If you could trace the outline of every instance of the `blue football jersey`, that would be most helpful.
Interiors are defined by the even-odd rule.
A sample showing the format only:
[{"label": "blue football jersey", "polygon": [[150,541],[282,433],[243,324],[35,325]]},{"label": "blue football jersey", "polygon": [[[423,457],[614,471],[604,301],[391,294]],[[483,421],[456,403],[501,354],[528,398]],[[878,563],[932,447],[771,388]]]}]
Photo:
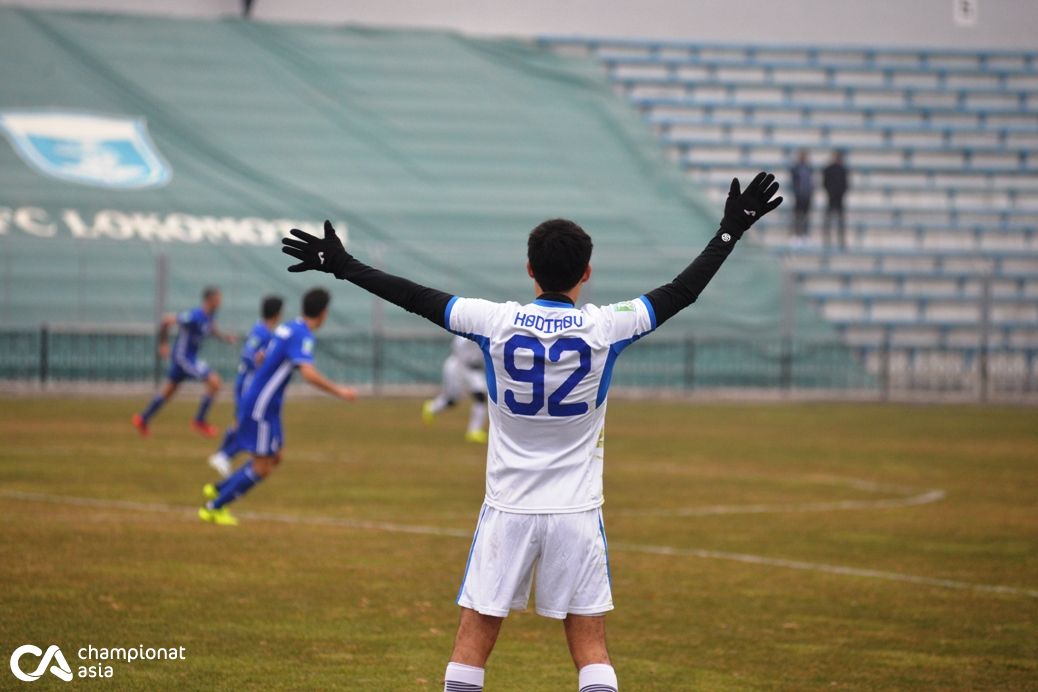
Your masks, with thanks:
[{"label": "blue football jersey", "polygon": [[202,343],[211,331],[214,318],[200,307],[178,313],[177,318],[179,329],[172,349],[173,359],[178,362],[192,363],[196,359]]},{"label": "blue football jersey", "polygon": [[252,380],[243,396],[240,409],[241,415],[257,420],[276,416],[280,413],[284,392],[295,368],[303,363],[312,363],[315,338],[301,317],[278,326],[267,346],[263,363],[258,367]]},{"label": "blue football jersey", "polygon": [[265,350],[272,337],[272,333],[267,326],[264,321],[260,320],[255,323],[246,339],[241,352],[239,368],[239,373],[246,374],[253,372],[256,368],[256,358],[259,353]]}]

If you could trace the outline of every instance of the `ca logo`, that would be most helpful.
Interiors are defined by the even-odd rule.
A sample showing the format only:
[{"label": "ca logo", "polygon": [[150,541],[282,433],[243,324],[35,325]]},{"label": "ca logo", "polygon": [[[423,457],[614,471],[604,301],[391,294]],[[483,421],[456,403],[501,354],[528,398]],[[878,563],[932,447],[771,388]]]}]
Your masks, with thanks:
[{"label": "ca logo", "polygon": [[[57,645],[52,645],[44,652],[37,646],[30,644],[26,644],[15,649],[11,656],[10,665],[12,674],[21,681],[33,682],[40,678],[47,670],[49,664],[53,659],[56,665],[50,666],[50,672],[67,683],[73,679],[73,674],[63,654]],[[40,663],[34,671],[30,673],[23,672],[18,662],[26,653],[38,657],[42,656]]]}]

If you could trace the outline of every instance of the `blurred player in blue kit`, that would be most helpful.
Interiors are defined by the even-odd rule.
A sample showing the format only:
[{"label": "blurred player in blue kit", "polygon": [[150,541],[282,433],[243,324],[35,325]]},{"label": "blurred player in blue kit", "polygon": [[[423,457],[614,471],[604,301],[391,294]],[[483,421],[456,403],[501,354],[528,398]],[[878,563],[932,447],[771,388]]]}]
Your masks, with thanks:
[{"label": "blurred player in blue kit", "polygon": [[330,295],[325,289],[315,288],[305,294],[302,301],[302,316],[276,327],[261,361],[239,402],[236,439],[239,449],[253,454],[252,458],[218,484],[206,484],[202,490],[207,502],[199,510],[199,516],[204,521],[220,525],[237,525],[238,521],[228,510],[227,505],[246,493],[270,474],[281,461],[284,439],[282,430],[281,411],[286,388],[296,369],[309,384],[334,396],[350,401],[356,399],[356,393],[352,388],[329,381],[314,366],[315,333],[326,321]]},{"label": "blurred player in blue kit", "polygon": [[445,674],[444,692],[479,692],[484,686],[484,670],[505,618],[512,609],[525,609],[535,580],[537,613],[562,621],[581,692],[616,692],[619,684],[606,647],[604,614],[613,608],[607,544],[602,514],[604,427],[608,391],[616,360],[626,348],[693,303],[722,265],[746,230],[782,202],[774,176],[761,172],[743,191],[737,179],[732,181],[720,227],[704,249],[675,279],[631,300],[603,306],[577,305],[582,288],[591,276],[591,239],[580,226],[564,218],[542,222],[528,236],[527,271],[533,282],[535,301],[499,303],[447,294],[367,266],[347,252],[328,221],[323,239],[293,228],[282,250],[299,261],[289,271],[319,270],[333,274],[477,344],[484,354],[490,419],[485,494],[457,599],[461,612],[454,647]]},{"label": "blurred player in blue kit", "polygon": [[234,387],[235,407],[235,422],[227,428],[220,449],[208,459],[208,464],[223,477],[228,477],[232,471],[231,460],[241,449],[237,442],[237,419],[240,413],[241,399],[253,377],[257,368],[262,362],[266,348],[281,318],[283,299],[278,296],[265,296],[261,302],[260,312],[261,316],[253,326],[243,346]]},{"label": "blurred player in blue kit", "polygon": [[[213,336],[229,344],[237,343],[237,337],[232,334],[221,332],[215,322],[215,316],[220,306],[222,296],[218,288],[210,286],[203,289],[201,305],[191,310],[164,316],[160,324],[159,335],[159,353],[162,358],[171,358],[166,381],[159,392],[142,412],[133,415],[131,422],[143,437],[149,435],[149,422],[175,393],[184,380],[196,380],[204,383],[206,388],[190,427],[206,437],[215,437],[217,429],[205,420],[210,407],[222,385],[220,377],[199,357],[199,351],[206,337]],[[171,352],[168,343],[169,330],[175,325],[179,327]]]}]

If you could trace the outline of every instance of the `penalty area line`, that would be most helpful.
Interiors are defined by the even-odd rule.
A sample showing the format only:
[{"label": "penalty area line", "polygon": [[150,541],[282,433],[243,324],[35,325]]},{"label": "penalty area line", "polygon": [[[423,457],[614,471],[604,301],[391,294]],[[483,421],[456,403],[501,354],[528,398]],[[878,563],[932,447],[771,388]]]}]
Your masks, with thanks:
[{"label": "penalty area line", "polygon": [[[1038,598],[1038,590],[1000,585],[992,585],[869,569],[721,551],[635,544],[611,543],[611,550],[672,557],[689,557],[737,562],[747,564],[874,579],[942,588]],[[342,528],[470,539],[473,531],[443,527],[346,518],[243,511],[236,513],[242,518],[288,524],[329,526]],[[104,509],[118,509],[170,514],[185,517],[193,516],[197,508],[170,504],[49,494],[0,489],[0,497],[15,500]]]}]

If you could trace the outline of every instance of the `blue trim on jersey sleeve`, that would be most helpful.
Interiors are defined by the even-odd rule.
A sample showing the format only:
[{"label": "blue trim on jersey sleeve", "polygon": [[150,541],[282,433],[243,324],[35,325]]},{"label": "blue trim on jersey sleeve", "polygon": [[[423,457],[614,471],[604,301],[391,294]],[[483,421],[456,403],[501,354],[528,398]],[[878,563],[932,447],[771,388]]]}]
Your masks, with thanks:
[{"label": "blue trim on jersey sleeve", "polygon": [[657,321],[653,306],[650,300],[645,295],[641,295],[639,299],[643,302],[648,312],[650,319],[651,329],[654,330],[657,328]]},{"label": "blue trim on jersey sleeve", "polygon": [[572,304],[567,302],[547,300],[545,299],[536,299],[533,304],[544,307],[556,307],[572,309],[578,309]]},{"label": "blue trim on jersey sleeve", "polygon": [[634,340],[633,338],[614,343],[609,349],[596,396],[596,408],[601,406],[605,400],[610,386],[613,370],[616,360],[624,348]]},{"label": "blue trim on jersey sleeve", "polygon": [[450,318],[454,306],[459,297],[457,296],[452,296],[449,301],[445,308],[444,317],[444,323],[443,325],[446,330],[451,330]]},{"label": "blue trim on jersey sleeve", "polygon": [[488,396],[493,404],[497,404],[496,376],[493,363],[490,352],[490,342],[488,337],[477,335],[462,335],[477,343],[480,347],[483,353],[484,359],[484,372],[487,384]]},{"label": "blue trim on jersey sleeve", "polygon": [[[468,333],[452,330],[448,328],[448,332],[475,342],[480,348],[483,354],[484,360],[484,372],[487,384],[488,396],[493,404],[497,404],[496,376],[490,352],[490,343],[489,338],[483,335]],[[454,297],[446,310],[450,311],[450,305],[458,298]]]},{"label": "blue trim on jersey sleeve", "polygon": [[620,354],[625,349],[633,343],[651,332],[651,329],[627,339],[616,342],[610,346],[605,363],[596,398],[596,408],[602,405],[606,398],[611,382],[612,372],[616,361]]}]

